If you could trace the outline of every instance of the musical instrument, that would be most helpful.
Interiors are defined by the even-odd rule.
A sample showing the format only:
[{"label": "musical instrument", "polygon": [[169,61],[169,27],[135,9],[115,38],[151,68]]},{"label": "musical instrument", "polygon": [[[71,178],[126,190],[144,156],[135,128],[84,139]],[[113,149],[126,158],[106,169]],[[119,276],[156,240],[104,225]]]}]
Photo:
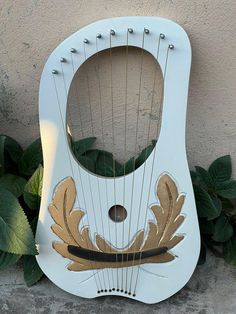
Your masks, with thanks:
[{"label": "musical instrument", "polygon": [[[91,298],[107,295],[118,295],[148,303],[155,303],[167,298],[175,293],[185,285],[194,271],[200,251],[200,237],[193,190],[186,156],[185,141],[185,125],[189,78],[191,63],[191,48],[187,34],[179,25],[167,19],[156,17],[119,17],[95,22],[83,28],[63,41],[51,54],[44,68],[40,82],[39,103],[40,126],[44,160],[44,172],[42,196],[36,240],[39,253],[37,260],[41,268],[48,278],[61,288],[71,293],[82,297]],[[114,161],[109,175],[95,174],[82,160],[89,160],[84,152],[81,161],[77,161],[71,147],[69,132],[73,135],[68,108],[73,85],[76,94],[71,113],[72,119],[80,121],[79,133],[82,139],[90,132],[93,137],[97,131],[98,144],[104,149],[112,151]],[[135,159],[131,155],[137,156],[140,150],[140,144],[144,148],[149,145],[150,136],[158,141],[153,141],[151,152],[144,149],[145,161],[128,170]],[[115,157],[126,163],[119,175],[115,168]],[[158,74],[162,81],[160,93],[156,91]],[[80,86],[76,88],[76,76]],[[128,141],[133,138],[133,147]],[[110,127],[105,126],[109,121]]]}]

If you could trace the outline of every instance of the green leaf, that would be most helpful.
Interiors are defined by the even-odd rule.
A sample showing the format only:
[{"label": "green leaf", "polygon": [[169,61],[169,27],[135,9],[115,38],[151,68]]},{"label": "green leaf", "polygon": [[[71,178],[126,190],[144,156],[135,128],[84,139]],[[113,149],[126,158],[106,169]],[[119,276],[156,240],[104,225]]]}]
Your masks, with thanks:
[{"label": "green leaf", "polygon": [[216,220],[214,232],[212,239],[217,242],[225,242],[229,240],[232,237],[233,233],[233,228],[231,224],[229,222],[226,216],[222,213],[218,219]]},{"label": "green leaf", "polygon": [[190,172],[192,183],[197,183],[199,177],[197,173],[195,171],[191,170]]},{"label": "green leaf", "polygon": [[122,165],[117,173],[118,176],[121,176],[125,174],[127,175],[128,174],[135,170],[135,160],[133,156],[132,158],[131,158],[123,165]]},{"label": "green leaf", "polygon": [[203,265],[205,263],[206,259],[206,247],[204,243],[203,242],[202,240],[201,243],[201,248],[199,257],[198,262],[197,264],[199,265]]},{"label": "green leaf", "polygon": [[216,207],[212,199],[208,193],[202,188],[201,187],[194,184],[193,186],[194,190],[195,197],[197,209],[199,217],[207,217],[208,219],[209,220],[214,219],[220,215],[220,211],[221,212],[219,207]]},{"label": "green leaf", "polygon": [[[21,157],[23,152],[22,148],[15,140],[8,136],[4,135],[0,135],[0,149],[1,153],[0,155],[2,159],[2,153],[6,150],[9,154],[13,162],[18,163]],[[0,162],[2,163],[2,161],[0,158]]]},{"label": "green leaf", "polygon": [[9,267],[13,265],[20,259],[21,255],[14,254],[1,251],[0,252],[0,270],[4,270]]},{"label": "green leaf", "polygon": [[210,174],[203,168],[198,166],[195,167],[197,172],[198,173],[201,180],[208,189],[211,189],[213,186],[213,181]]},{"label": "green leaf", "polygon": [[33,285],[39,281],[42,278],[43,274],[43,273],[38,264],[36,260],[35,256],[31,256],[27,255],[23,257],[23,261],[24,277],[25,282],[28,287],[32,286]]},{"label": "green leaf", "polygon": [[24,175],[31,176],[40,164],[42,163],[43,159],[42,152],[41,141],[42,140],[38,139],[32,143],[25,151],[22,156],[19,162],[19,169],[20,173]]},{"label": "green leaf", "polygon": [[225,243],[223,252],[224,254],[224,258],[227,263],[231,265],[236,266],[236,239],[232,239]]},{"label": "green leaf", "polygon": [[234,202],[228,199],[222,198],[221,197],[222,203],[222,207],[226,215],[226,216],[230,217],[235,224],[236,222],[236,208],[233,203]]},{"label": "green leaf", "polygon": [[222,182],[228,180],[230,180],[232,172],[231,158],[228,154],[217,159],[210,165],[209,170],[208,170],[214,182]]},{"label": "green leaf", "polygon": [[222,243],[218,242],[215,242],[212,238],[208,237],[204,237],[204,242],[207,248],[211,250],[212,253],[217,257],[222,258],[223,256],[223,247]]},{"label": "green leaf", "polygon": [[0,166],[1,164],[0,171],[0,175],[4,173],[12,170],[12,168],[16,168],[13,165],[18,163],[20,158],[21,158],[23,151],[21,147],[15,140],[8,136],[4,135],[0,135]]},{"label": "green leaf", "polygon": [[36,170],[29,180],[25,186],[23,197],[24,195],[24,200],[27,205],[30,209],[35,210],[39,209],[40,205],[42,188],[43,178],[43,167],[40,165]]},{"label": "green leaf", "polygon": [[25,185],[27,181],[23,178],[12,174],[6,174],[1,177],[0,178],[0,188],[2,188],[6,189],[16,196],[17,198],[22,195]]},{"label": "green leaf", "polygon": [[92,159],[91,159],[86,156],[78,156],[77,158],[80,164],[87,169],[92,172],[95,172],[95,164]]},{"label": "green leaf", "polygon": [[153,146],[154,148],[157,142],[157,140],[152,140],[151,142]]},{"label": "green leaf", "polygon": [[72,149],[76,158],[77,158],[83,154],[93,145],[96,140],[96,137],[90,137],[88,138],[87,138],[77,141],[72,144]]},{"label": "green leaf", "polygon": [[0,250],[11,253],[24,255],[23,254],[33,255],[37,254],[33,234],[29,224],[23,210],[20,205],[16,197],[10,192],[1,188],[0,193]]},{"label": "green leaf", "polygon": [[100,150],[96,149],[93,149],[86,151],[85,155],[83,155],[89,158],[95,163],[96,163],[98,157],[100,152]]},{"label": "green leaf", "polygon": [[116,161],[113,159],[113,155],[111,153],[103,151],[102,150],[99,154],[99,156],[96,163],[96,173],[103,176],[110,177],[116,176],[117,174],[120,170],[122,166]]},{"label": "green leaf", "polygon": [[36,217],[38,216],[34,217],[30,224],[31,226],[32,231],[35,236],[36,232],[38,220],[38,217]]},{"label": "green leaf", "polygon": [[135,162],[135,167],[136,169],[142,165],[151,153],[154,147],[152,146],[154,145],[150,145],[148,146],[144,149],[142,151],[140,154],[137,158]]},{"label": "green leaf", "polygon": [[222,207],[224,210],[233,209],[234,207],[233,203],[228,199],[223,198],[221,199],[222,201]]},{"label": "green leaf", "polygon": [[125,174],[127,174],[135,170],[135,162],[134,157],[133,157],[129,159],[124,165]]},{"label": "green leaf", "polygon": [[107,158],[112,161],[113,161],[113,154],[110,152],[103,150],[99,150],[99,158],[104,158],[102,159]]},{"label": "green leaf", "polygon": [[[26,283],[27,286],[29,287],[33,285],[40,280],[43,275],[43,273],[38,265],[37,261],[35,257],[36,256],[25,255],[23,258],[23,259],[24,279]],[[31,228],[34,235],[36,232],[36,230],[38,219],[36,216],[32,221],[31,224]]]},{"label": "green leaf", "polygon": [[215,206],[219,213],[221,213],[222,209],[222,202],[219,198],[215,196],[211,196],[211,198]]},{"label": "green leaf", "polygon": [[200,227],[201,235],[210,235],[214,233],[214,230],[215,226],[213,221],[212,220],[208,220],[205,218],[199,218],[199,223]]},{"label": "green leaf", "polygon": [[236,198],[236,180],[229,180],[231,181],[220,182],[216,183],[215,189],[218,194],[222,197],[226,198],[227,199],[232,199]]}]

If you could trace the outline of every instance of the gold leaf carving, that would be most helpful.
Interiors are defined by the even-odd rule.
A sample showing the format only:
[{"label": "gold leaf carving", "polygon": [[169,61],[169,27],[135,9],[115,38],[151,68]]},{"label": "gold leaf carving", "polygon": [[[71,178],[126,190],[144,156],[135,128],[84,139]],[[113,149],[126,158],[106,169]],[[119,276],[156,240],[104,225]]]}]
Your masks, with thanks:
[{"label": "gold leaf carving", "polygon": [[[79,230],[80,223],[85,213],[80,209],[73,209],[76,197],[76,190],[74,181],[70,176],[59,183],[54,194],[52,202],[49,206],[49,211],[55,223],[51,228],[52,230],[63,242],[54,241],[52,245],[55,250],[62,256],[71,261],[67,268],[72,271],[80,271],[93,269],[127,267],[147,263],[165,263],[173,260],[177,257],[172,254],[170,250],[183,240],[184,236],[175,234],[177,230],[186,218],[180,213],[185,200],[185,195],[179,194],[175,183],[169,175],[165,174],[160,177],[157,185],[156,194],[160,204],[155,204],[150,207],[155,217],[156,222],[148,222],[148,226],[146,232],[146,237],[143,230],[139,230],[127,248],[122,250],[114,247],[99,234],[96,235],[95,244],[90,237],[89,226],[85,226]],[[82,258],[69,252],[68,247],[71,246],[87,250],[92,254],[91,252],[110,253],[110,255],[136,253],[140,254],[140,258],[131,260],[125,260],[113,262],[96,261],[91,258]],[[158,249],[166,248],[165,252],[149,257],[141,256],[148,250]]]}]

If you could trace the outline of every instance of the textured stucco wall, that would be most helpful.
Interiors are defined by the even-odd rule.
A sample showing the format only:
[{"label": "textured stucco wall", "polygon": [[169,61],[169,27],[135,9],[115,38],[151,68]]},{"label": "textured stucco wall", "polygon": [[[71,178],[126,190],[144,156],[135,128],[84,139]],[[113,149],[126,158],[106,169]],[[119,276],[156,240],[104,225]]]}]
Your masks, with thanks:
[{"label": "textured stucco wall", "polygon": [[68,36],[83,26],[98,19],[115,16],[136,15],[154,15],[173,19],[184,27],[190,36],[193,50],[193,59],[188,111],[187,134],[187,146],[190,165],[197,164],[205,166],[216,157],[230,152],[236,165],[236,102],[236,90],[235,86],[236,78],[236,0],[207,0],[203,1],[187,0],[150,0],[146,1],[128,0],[69,0],[65,1],[59,0],[50,1],[24,0],[17,1],[9,0],[0,0],[0,120],[0,131],[5,133],[15,138],[25,145],[39,135],[38,126],[38,112],[37,103],[39,79],[44,64],[52,49]]}]

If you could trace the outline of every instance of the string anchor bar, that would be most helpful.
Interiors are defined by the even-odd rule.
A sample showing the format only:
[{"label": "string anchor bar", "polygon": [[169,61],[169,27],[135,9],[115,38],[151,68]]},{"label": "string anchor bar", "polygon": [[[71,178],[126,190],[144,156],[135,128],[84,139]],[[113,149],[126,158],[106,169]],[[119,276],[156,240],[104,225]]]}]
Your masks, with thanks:
[{"label": "string anchor bar", "polygon": [[106,262],[115,263],[124,261],[124,260],[128,262],[129,261],[139,260],[139,261],[166,253],[169,249],[166,247],[158,247],[153,249],[141,251],[132,252],[128,253],[112,253],[100,252],[84,248],[77,246],[72,245],[68,245],[68,252],[73,255],[77,257],[98,262]]}]

